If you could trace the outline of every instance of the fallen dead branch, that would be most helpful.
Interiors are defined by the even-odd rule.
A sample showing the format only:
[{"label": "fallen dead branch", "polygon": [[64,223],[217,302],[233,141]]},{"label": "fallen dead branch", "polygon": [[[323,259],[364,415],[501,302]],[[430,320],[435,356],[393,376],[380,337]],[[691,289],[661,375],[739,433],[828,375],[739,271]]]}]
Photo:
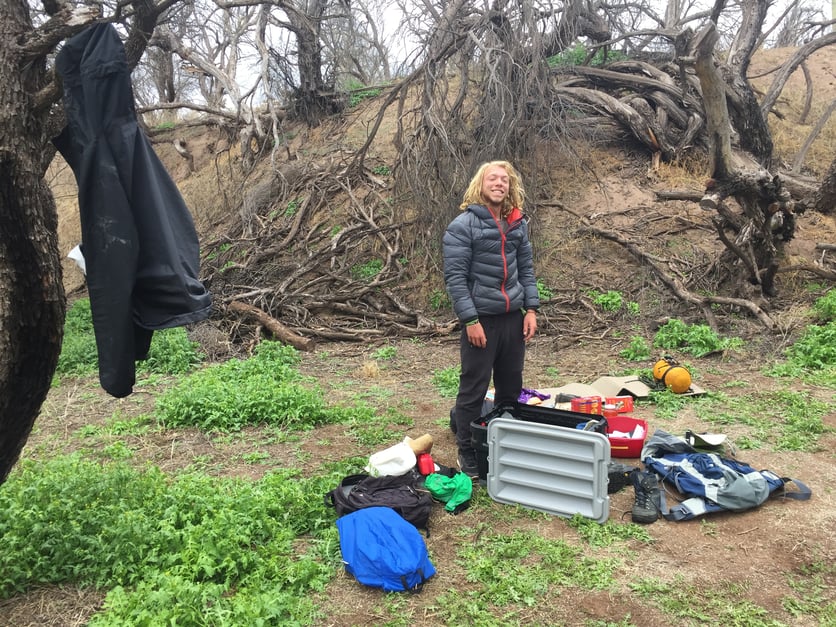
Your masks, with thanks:
[{"label": "fallen dead branch", "polygon": [[312,351],[315,347],[315,342],[309,338],[302,337],[292,331],[280,322],[274,318],[258,308],[239,301],[234,301],[228,305],[228,310],[241,314],[246,317],[254,319],[262,325],[274,336],[278,339],[303,351]]}]

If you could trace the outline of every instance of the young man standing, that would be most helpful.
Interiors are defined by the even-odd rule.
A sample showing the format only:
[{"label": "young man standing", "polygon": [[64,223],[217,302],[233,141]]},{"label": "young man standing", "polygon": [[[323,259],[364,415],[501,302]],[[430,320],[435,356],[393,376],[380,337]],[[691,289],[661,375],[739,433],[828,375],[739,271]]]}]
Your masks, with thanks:
[{"label": "young man standing", "polygon": [[451,417],[455,424],[459,467],[472,478],[478,476],[476,453],[472,446],[470,423],[480,417],[486,393],[493,376],[496,403],[516,401],[520,395],[526,343],[533,337],[537,327],[536,312],[539,302],[527,223],[522,211],[525,195],[520,176],[508,161],[492,161],[481,165],[469,185],[461,205],[462,213],[449,224],[443,238],[444,276],[447,291],[461,325],[461,375],[455,407]]}]

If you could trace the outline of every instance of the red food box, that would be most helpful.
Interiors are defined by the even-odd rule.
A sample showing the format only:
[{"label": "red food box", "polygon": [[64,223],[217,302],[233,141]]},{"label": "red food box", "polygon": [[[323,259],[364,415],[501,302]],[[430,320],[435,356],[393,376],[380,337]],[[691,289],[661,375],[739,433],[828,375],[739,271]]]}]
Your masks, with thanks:
[{"label": "red food box", "polygon": [[603,398],[596,396],[590,396],[588,397],[581,397],[570,399],[571,411],[579,413],[602,415]]},{"label": "red food box", "polygon": [[[646,438],[648,430],[647,421],[623,415],[618,415],[608,419],[606,430],[610,444],[612,457],[625,458],[639,458]],[[612,436],[614,432],[639,437]]]},{"label": "red food box", "polygon": [[606,404],[615,406],[618,413],[629,413],[633,411],[634,407],[634,401],[633,396],[629,395],[622,396],[606,397],[604,401]]}]

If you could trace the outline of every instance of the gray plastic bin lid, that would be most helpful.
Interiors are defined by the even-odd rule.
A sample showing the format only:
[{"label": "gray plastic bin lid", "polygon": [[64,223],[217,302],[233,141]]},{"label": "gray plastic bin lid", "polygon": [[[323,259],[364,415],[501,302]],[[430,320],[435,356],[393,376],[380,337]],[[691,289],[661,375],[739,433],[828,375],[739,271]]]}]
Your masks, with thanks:
[{"label": "gray plastic bin lid", "polygon": [[497,418],[488,422],[488,467],[487,484],[489,496],[497,502],[514,504],[564,517],[570,517],[577,513],[601,523],[609,518],[609,498],[607,494],[608,466],[610,459],[610,443],[605,435],[594,432],[504,418]]}]

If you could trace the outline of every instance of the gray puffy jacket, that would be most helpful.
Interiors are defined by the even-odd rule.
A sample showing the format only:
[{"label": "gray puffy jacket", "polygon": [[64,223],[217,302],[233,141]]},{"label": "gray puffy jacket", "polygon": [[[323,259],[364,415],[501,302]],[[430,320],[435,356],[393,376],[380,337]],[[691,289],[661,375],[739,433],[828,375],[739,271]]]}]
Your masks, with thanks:
[{"label": "gray puffy jacket", "polygon": [[486,206],[474,204],[469,206],[450,223],[443,237],[444,277],[447,291],[459,321],[468,322],[482,315],[497,315],[516,310],[540,307],[527,224],[524,215],[516,207],[509,216],[504,232]]}]

